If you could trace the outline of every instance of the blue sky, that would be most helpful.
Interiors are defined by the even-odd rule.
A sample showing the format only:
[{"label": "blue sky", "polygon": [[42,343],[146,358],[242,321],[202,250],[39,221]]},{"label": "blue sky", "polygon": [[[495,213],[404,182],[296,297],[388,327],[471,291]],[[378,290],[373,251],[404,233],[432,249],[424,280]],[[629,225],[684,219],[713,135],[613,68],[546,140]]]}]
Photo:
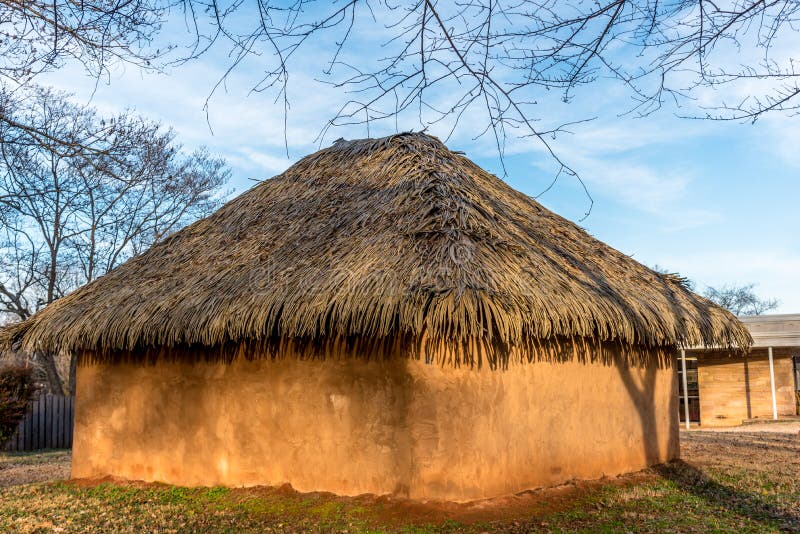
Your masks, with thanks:
[{"label": "blue sky", "polygon": [[[662,266],[697,281],[699,291],[708,285],[755,283],[759,296],[780,298],[780,314],[800,311],[800,117],[770,116],[754,124],[689,120],[675,116],[688,110],[665,109],[642,119],[619,115],[631,106],[630,98],[615,82],[600,80],[568,105],[544,97],[542,115],[557,123],[591,116],[597,119],[571,128],[572,133],[559,136],[552,142],[561,158],[581,175],[595,201],[590,216],[579,223],[593,235],[645,264]],[[79,102],[90,102],[106,114],[129,108],[174,127],[187,149],[201,145],[226,158],[233,169],[232,188],[236,194],[284,170],[297,159],[339,138],[367,137],[365,126],[332,129],[319,144],[315,139],[344,96],[314,81],[321,55],[313,49],[298,61],[291,75],[288,126],[289,156],[284,145],[282,106],[271,93],[250,92],[261,71],[258,58],[251,58],[229,77],[204,108],[209,94],[229,63],[224,51],[216,50],[194,62],[155,73],[119,64],[99,84],[71,65],[37,80],[73,93]],[[505,161],[507,183],[533,197],[552,181],[557,167],[534,140],[512,140]],[[485,126],[479,117],[463,119],[448,145],[464,152],[485,169],[503,176],[499,158],[490,138],[474,139],[474,134]],[[574,178],[564,177],[538,201],[576,222],[586,212],[587,200]],[[393,133],[395,124],[371,124],[371,136]],[[420,127],[411,117],[400,117],[398,130]],[[449,129],[443,125],[428,130],[443,137]],[[700,95],[713,101],[717,94]]]}]

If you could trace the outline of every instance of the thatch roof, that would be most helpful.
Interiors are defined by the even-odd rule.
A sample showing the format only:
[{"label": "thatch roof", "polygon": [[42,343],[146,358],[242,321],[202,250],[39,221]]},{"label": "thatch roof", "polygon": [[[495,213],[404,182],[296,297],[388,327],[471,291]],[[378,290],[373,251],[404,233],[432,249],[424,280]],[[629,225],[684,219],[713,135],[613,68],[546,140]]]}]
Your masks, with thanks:
[{"label": "thatch roof", "polygon": [[422,134],[403,134],[383,138],[340,142],[306,157],[282,174],[261,183],[226,204],[214,214],[183,229],[137,257],[4,332],[5,342],[30,350],[125,351],[196,344],[208,346],[265,339],[329,339],[335,337],[387,339],[398,335],[461,343],[475,339],[506,347],[520,346],[535,340],[588,338],[630,346],[667,347],[678,345],[750,345],[750,334],[731,314],[687,289],[677,277],[661,275],[603,243],[448,148],[436,138]]}]

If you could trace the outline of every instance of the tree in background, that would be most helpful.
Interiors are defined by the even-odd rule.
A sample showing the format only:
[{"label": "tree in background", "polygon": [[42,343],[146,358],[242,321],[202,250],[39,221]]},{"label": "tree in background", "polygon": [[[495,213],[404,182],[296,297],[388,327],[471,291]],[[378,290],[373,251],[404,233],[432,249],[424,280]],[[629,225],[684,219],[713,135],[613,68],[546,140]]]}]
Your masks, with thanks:
[{"label": "tree in background", "polygon": [[[230,175],[225,162],[202,149],[189,154],[183,153],[172,130],[128,112],[107,119],[100,116],[92,108],[74,105],[63,93],[36,87],[23,93],[0,93],[0,108],[13,122],[0,123],[0,296],[0,319],[7,321],[22,320],[80,286],[94,280],[182,226],[215,210],[221,200],[220,190]],[[62,395],[65,391],[52,354],[34,354],[34,359],[43,366],[51,390]],[[14,122],[27,125],[19,128]]]},{"label": "tree in background", "polygon": [[775,309],[780,305],[780,301],[776,299],[764,299],[760,298],[756,295],[754,290],[755,284],[750,284],[741,286],[733,285],[724,285],[717,288],[707,286],[704,296],[722,307],[727,309],[737,316],[752,316],[761,315],[767,312]]},{"label": "tree in background", "polygon": [[24,84],[30,82],[37,74],[58,68],[71,59],[78,61],[92,74],[100,75],[110,63],[120,60],[146,66],[159,55],[159,51],[148,49],[153,38],[160,29],[167,5],[174,2],[146,0],[92,0],[77,2],[70,0],[1,0],[0,5],[0,26],[3,38],[0,42],[0,77]]},{"label": "tree in background", "polygon": [[[702,296],[738,316],[750,316],[761,315],[779,307],[780,303],[779,299],[762,299],[756,295],[754,289],[756,284],[740,285],[725,285],[718,287],[707,286]],[[695,291],[696,283],[692,280],[675,273],[655,263],[650,269],[660,274],[677,277],[688,289]]]},{"label": "tree in background", "polygon": [[[163,52],[149,46],[160,29],[165,13],[163,2],[156,0],[92,0],[77,2],[70,0],[0,0],[0,86],[7,97],[9,92],[20,90],[24,92],[40,73],[56,70],[71,60],[81,64],[89,75],[100,77],[114,63],[122,62],[148,68],[153,66],[152,61]],[[31,137],[46,140],[50,145],[61,144],[67,149],[81,143],[81,138],[56,137],[53,131],[41,130],[36,123],[26,122],[24,116],[14,115],[4,107],[0,107],[0,123],[7,128],[26,130]]]}]

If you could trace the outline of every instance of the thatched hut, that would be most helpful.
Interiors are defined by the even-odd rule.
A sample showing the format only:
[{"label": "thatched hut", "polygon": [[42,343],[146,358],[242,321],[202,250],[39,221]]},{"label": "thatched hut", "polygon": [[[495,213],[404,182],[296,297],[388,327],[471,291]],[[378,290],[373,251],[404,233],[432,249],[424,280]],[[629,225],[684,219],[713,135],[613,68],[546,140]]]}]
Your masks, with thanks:
[{"label": "thatched hut", "polygon": [[747,345],[750,335],[732,315],[691,292],[675,277],[660,275],[601,242],[428,135],[406,134],[338,143],[305,158],[277,177],[264,181],[215,212],[4,333],[5,343],[33,350],[71,350],[79,355],[72,477],[113,476],[186,485],[292,485],[300,491],[325,490],[341,494],[392,493],[413,497],[464,500],[640,469],[678,456],[676,375],[671,362],[676,345]]}]

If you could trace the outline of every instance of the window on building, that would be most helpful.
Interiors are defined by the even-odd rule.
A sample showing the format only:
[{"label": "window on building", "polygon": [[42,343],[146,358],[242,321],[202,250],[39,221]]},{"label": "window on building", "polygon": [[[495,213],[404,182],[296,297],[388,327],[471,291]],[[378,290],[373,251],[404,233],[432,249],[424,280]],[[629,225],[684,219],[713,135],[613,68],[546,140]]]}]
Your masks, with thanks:
[{"label": "window on building", "polygon": [[[689,416],[690,422],[700,422],[699,390],[698,375],[698,367],[697,358],[687,356],[686,361],[686,369],[687,387],[689,406]],[[685,423],[685,415],[684,404],[685,400],[683,385],[682,367],[679,360],[678,369],[679,397],[679,403],[680,421]]]}]

